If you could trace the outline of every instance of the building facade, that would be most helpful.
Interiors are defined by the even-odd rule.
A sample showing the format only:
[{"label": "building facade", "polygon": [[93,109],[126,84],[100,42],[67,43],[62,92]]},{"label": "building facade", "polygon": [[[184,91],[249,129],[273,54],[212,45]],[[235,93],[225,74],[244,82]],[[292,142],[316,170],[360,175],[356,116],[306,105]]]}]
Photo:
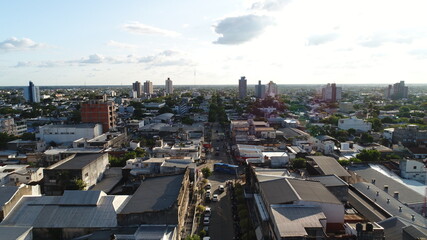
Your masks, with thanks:
[{"label": "building facade", "polygon": [[102,124],[80,124],[78,125],[50,125],[40,126],[36,135],[36,139],[42,140],[47,143],[54,142],[57,144],[62,144],[67,143],[71,144],[74,141],[81,138],[91,139],[98,136],[102,134]]},{"label": "building facade", "polygon": [[168,95],[173,94],[173,84],[172,80],[169,79],[171,78],[167,78],[165,82],[165,93]]},{"label": "building facade", "polygon": [[364,119],[351,118],[348,118],[344,119],[340,119],[338,122],[338,128],[341,129],[345,130],[354,129],[357,131],[363,132],[367,132],[371,130],[372,128],[372,123],[362,120]]},{"label": "building facade", "polygon": [[265,98],[265,94],[266,90],[265,85],[262,85],[260,80],[258,83],[258,85],[255,85],[255,97],[260,99],[264,99]]},{"label": "building facade", "polygon": [[139,98],[142,96],[142,86],[140,82],[138,81],[136,81],[136,82],[132,84],[132,88],[133,92],[135,92],[136,93],[136,97]]},{"label": "building facade", "polygon": [[154,93],[153,84],[151,81],[147,80],[148,81],[144,82],[144,93],[149,95]]},{"label": "building facade", "polygon": [[332,102],[336,102],[340,100],[341,100],[342,87],[337,87],[335,83],[330,84],[329,82],[325,87],[322,88],[322,99],[323,101]]},{"label": "building facade", "polygon": [[27,102],[37,103],[40,102],[40,94],[39,87],[35,86],[31,80],[28,87],[24,88],[24,98],[25,98]]},{"label": "building facade", "polygon": [[245,77],[243,75],[239,80],[239,98],[242,99],[246,98],[247,94],[247,81]]},{"label": "building facade", "polygon": [[113,101],[107,101],[105,97],[103,99],[91,100],[88,102],[81,104],[81,121],[84,123],[101,123],[103,127],[103,132],[107,132],[110,129],[116,127],[116,107]]},{"label": "building facade", "polygon": [[400,81],[399,83],[396,83],[392,85],[388,85],[385,90],[384,95],[385,98],[390,99],[396,99],[407,98],[408,96],[408,87],[406,86],[405,85],[404,81]]},{"label": "building facade", "polygon": [[276,84],[272,81],[271,81],[267,84],[266,91],[266,96],[273,97],[273,98],[277,96],[278,94],[278,89],[277,84]]}]

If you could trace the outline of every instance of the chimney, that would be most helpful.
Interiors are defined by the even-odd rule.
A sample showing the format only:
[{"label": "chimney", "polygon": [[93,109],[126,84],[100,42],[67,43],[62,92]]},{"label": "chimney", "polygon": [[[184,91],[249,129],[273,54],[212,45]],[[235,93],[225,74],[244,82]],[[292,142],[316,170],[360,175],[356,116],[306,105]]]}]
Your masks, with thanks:
[{"label": "chimney", "polygon": [[412,217],[412,221],[415,221],[415,215],[413,214],[410,216]]},{"label": "chimney", "polygon": [[399,199],[399,193],[400,192],[396,191],[394,193],[394,198]]},{"label": "chimney", "polygon": [[376,194],[376,196],[379,196],[379,191],[377,191]]},{"label": "chimney", "polygon": [[399,206],[399,212],[402,212],[402,208],[403,207]]},{"label": "chimney", "polygon": [[387,199],[387,203],[390,203],[390,199],[388,197]]},{"label": "chimney", "polygon": [[370,189],[370,185],[367,185],[367,189]]},{"label": "chimney", "polygon": [[375,179],[371,179],[371,183],[375,185],[376,180]]},{"label": "chimney", "polygon": [[384,185],[384,190],[387,194],[388,192],[388,187],[389,189],[388,185]]}]

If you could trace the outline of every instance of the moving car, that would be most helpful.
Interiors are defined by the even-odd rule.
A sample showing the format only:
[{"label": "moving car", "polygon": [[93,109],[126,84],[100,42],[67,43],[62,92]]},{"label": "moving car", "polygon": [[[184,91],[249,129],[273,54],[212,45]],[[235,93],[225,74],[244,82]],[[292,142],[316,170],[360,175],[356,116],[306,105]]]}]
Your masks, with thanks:
[{"label": "moving car", "polygon": [[220,199],[218,199],[218,194],[214,194],[212,198],[212,201],[216,202]]},{"label": "moving car", "polygon": [[210,217],[204,217],[203,224],[205,225],[209,225],[210,223]]}]

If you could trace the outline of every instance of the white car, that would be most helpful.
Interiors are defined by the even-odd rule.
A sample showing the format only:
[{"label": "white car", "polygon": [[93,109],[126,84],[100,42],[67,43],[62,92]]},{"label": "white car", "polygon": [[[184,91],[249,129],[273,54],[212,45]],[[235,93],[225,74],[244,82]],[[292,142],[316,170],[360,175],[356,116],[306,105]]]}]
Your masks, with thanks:
[{"label": "white car", "polygon": [[220,199],[218,199],[218,194],[214,194],[212,198],[212,201],[216,202]]},{"label": "white car", "polygon": [[209,225],[210,223],[210,218],[208,217],[204,217],[203,224],[205,225]]},{"label": "white car", "polygon": [[205,187],[207,189],[211,189],[212,186],[210,182],[208,182]]},{"label": "white car", "polygon": [[218,189],[220,193],[221,192],[224,192],[224,185],[219,185]]},{"label": "white car", "polygon": [[206,207],[204,212],[204,216],[206,217],[210,217],[211,215],[211,208],[210,207]]}]

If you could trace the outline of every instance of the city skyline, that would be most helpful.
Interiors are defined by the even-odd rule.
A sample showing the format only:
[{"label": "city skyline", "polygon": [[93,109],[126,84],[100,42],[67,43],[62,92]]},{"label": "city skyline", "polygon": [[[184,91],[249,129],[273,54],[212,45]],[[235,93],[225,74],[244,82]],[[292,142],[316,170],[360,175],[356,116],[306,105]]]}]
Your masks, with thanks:
[{"label": "city skyline", "polygon": [[[278,84],[322,84],[333,81],[337,84],[368,83],[386,84],[403,80],[408,84],[418,84],[425,83],[427,57],[427,35],[423,1],[378,1],[374,3],[366,1],[326,1],[318,2],[311,0],[294,1],[288,0],[242,0],[232,2],[221,0],[208,4],[190,0],[182,2],[163,1],[159,2],[130,1],[126,4],[110,1],[73,2],[69,3],[45,1],[33,2],[0,2],[0,20],[3,24],[0,34],[0,86],[24,86],[31,80],[39,86],[76,85],[130,85],[134,82],[152,81],[155,86],[164,84],[165,79],[172,77],[175,85],[223,85],[234,84],[237,78],[243,75],[247,77],[249,86],[255,84],[260,79],[264,82],[272,81]],[[31,19],[31,24],[25,23],[24,19]]]}]

